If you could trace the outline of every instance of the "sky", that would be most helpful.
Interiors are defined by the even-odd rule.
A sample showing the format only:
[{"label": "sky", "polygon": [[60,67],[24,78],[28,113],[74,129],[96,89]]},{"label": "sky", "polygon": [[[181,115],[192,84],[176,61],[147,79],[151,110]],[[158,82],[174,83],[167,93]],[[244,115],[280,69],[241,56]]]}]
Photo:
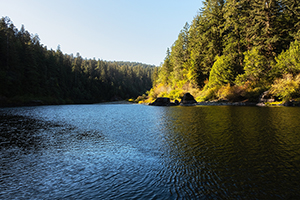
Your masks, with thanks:
[{"label": "sky", "polygon": [[92,0],[5,0],[0,0],[0,9],[1,17],[8,16],[19,31],[22,25],[32,34],[37,34],[40,39],[40,43],[50,49],[56,50],[59,44],[63,53],[76,55],[78,51],[83,58],[100,59],[110,61],[122,61],[139,62],[159,66],[163,61],[166,55],[167,48],[172,46],[186,22],[190,24],[199,11],[202,6],[202,0]]}]

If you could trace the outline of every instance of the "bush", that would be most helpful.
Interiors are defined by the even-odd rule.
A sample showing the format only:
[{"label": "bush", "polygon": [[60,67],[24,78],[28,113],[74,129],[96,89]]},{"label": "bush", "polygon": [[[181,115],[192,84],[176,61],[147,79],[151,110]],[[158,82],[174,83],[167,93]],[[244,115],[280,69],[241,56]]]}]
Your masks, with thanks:
[{"label": "bush", "polygon": [[283,74],[291,74],[295,76],[296,75],[300,73],[300,42],[296,40],[296,41],[291,43],[290,47],[287,51],[283,52],[279,55],[275,59],[277,63],[276,64],[272,69],[272,73],[276,76],[280,76]]},{"label": "bush", "polygon": [[219,100],[239,101],[243,99],[244,99],[243,94],[245,94],[244,87],[240,86],[230,86],[230,84],[225,85],[227,86],[223,86],[218,90],[217,95]]},{"label": "bush", "polygon": [[169,94],[169,98],[172,100],[176,100],[180,101],[183,96],[185,92],[184,90],[178,89],[174,89],[176,90],[172,90]]},{"label": "bush", "polygon": [[[135,101],[133,102],[140,103],[142,102],[142,103],[146,101],[148,97],[144,94],[142,96],[138,96],[137,99],[133,100]],[[129,101],[130,101],[130,100],[129,99]]]},{"label": "bush", "polygon": [[245,56],[244,61],[244,74],[241,74],[236,77],[235,84],[239,85],[240,86],[244,85],[247,81],[250,81],[255,84],[258,84],[266,79],[269,72],[269,65],[267,60],[265,56],[261,55],[258,49],[257,48],[253,48],[253,49],[244,53]]},{"label": "bush", "polygon": [[211,88],[207,87],[203,87],[205,88],[201,91],[200,95],[196,98],[196,101],[200,102],[205,101],[207,101],[217,99],[217,93],[220,87],[221,86],[216,86]]},{"label": "bush", "polygon": [[292,74],[286,74],[282,77],[284,78],[276,79],[274,82],[270,90],[271,93],[276,96],[283,100],[285,103],[295,97],[299,97],[300,87],[300,74],[299,74],[295,77],[294,78]]},{"label": "bush", "polygon": [[218,57],[217,55],[216,60],[213,65],[210,73],[208,87],[212,87],[219,86],[229,83],[233,83],[235,75],[235,71],[234,71],[232,58],[229,56],[222,55],[223,56]]}]

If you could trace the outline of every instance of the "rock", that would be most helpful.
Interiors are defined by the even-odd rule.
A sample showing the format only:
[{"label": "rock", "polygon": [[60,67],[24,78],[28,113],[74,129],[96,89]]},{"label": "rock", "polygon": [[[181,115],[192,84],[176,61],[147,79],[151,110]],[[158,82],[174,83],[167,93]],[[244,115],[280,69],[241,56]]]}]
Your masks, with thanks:
[{"label": "rock", "polygon": [[153,102],[148,105],[159,106],[169,106],[171,105],[170,100],[170,98],[160,97],[158,98]]},{"label": "rock", "polygon": [[190,93],[185,93],[180,103],[180,105],[195,105],[197,102],[194,98]]},{"label": "rock", "polygon": [[292,99],[291,101],[285,102],[283,105],[288,107],[295,106],[294,103],[294,101]]},{"label": "rock", "polygon": [[262,93],[259,98],[259,103],[271,102],[275,102],[276,98],[275,100],[275,96],[274,98],[269,91],[266,91]]}]

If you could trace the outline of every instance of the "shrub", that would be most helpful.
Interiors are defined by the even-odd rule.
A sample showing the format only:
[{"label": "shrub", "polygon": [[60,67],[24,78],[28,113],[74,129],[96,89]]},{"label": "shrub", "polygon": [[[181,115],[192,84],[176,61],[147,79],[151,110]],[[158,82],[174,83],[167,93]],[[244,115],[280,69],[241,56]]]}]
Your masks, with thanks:
[{"label": "shrub", "polygon": [[286,74],[282,77],[284,78],[276,79],[274,82],[270,90],[271,93],[276,96],[283,100],[285,103],[294,97],[299,97],[300,85],[300,74],[299,74],[295,77],[294,78],[292,74]]},{"label": "shrub", "polygon": [[205,101],[217,99],[217,93],[220,87],[221,86],[216,86],[211,88],[207,87],[203,87],[205,88],[201,91],[200,95],[196,98],[196,101],[200,102]]},{"label": "shrub", "polygon": [[295,75],[300,73],[300,42],[296,40],[296,41],[291,43],[290,47],[287,51],[283,52],[279,55],[275,59],[277,63],[276,64],[272,69],[272,73],[276,75],[274,76],[280,76],[283,74],[291,74],[295,76]]},{"label": "shrub", "polygon": [[222,55],[223,56],[218,57],[217,55],[216,60],[213,65],[210,73],[208,87],[213,87],[223,85],[229,83],[233,83],[235,75],[232,58],[229,56]]},{"label": "shrub", "polygon": [[256,48],[251,48],[253,49],[244,53],[245,56],[244,61],[244,74],[241,74],[237,76],[235,82],[238,86],[242,86],[243,85],[248,81],[250,81],[255,84],[260,84],[260,82],[264,82],[265,78],[266,79],[269,72],[269,64],[265,56],[261,55],[258,49]]},{"label": "shrub", "polygon": [[218,90],[217,95],[219,100],[239,101],[243,99],[243,94],[245,94],[244,89],[244,87],[240,86],[230,86],[230,84],[225,85],[227,86],[223,86]]},{"label": "shrub", "polygon": [[275,59],[277,63],[276,64],[272,70],[276,75],[287,74],[291,74],[295,75],[300,73],[300,42],[296,40],[295,42],[292,42],[290,48],[284,52],[283,52],[279,55]]},{"label": "shrub", "polygon": [[180,100],[183,96],[185,92],[184,90],[178,89],[174,89],[176,90],[172,90],[169,94],[169,98],[172,100]]}]

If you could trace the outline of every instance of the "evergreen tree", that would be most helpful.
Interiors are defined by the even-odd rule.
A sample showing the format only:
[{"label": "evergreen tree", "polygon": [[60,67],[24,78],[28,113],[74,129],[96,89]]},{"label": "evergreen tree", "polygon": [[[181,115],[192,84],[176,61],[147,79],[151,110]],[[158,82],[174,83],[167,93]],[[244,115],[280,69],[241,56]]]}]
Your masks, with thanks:
[{"label": "evergreen tree", "polygon": [[170,62],[171,62],[173,67],[172,74],[172,85],[181,87],[187,82],[189,77],[187,77],[188,71],[188,67],[189,67],[187,62],[189,58],[189,53],[188,49],[189,41],[189,25],[187,22],[184,27],[181,31],[178,37],[178,38],[173,45],[171,49]]},{"label": "evergreen tree", "polygon": [[237,77],[237,81],[238,85],[245,84],[245,82],[250,81],[254,83],[260,82],[266,79],[268,76],[269,71],[268,70],[268,61],[265,56],[261,54],[258,48],[252,48],[252,50],[244,53],[245,57],[244,62],[244,69],[245,73]]},{"label": "evergreen tree", "polygon": [[276,63],[273,68],[272,71],[275,76],[276,77],[280,77],[285,74],[291,74],[294,76],[295,76],[300,73],[300,41],[294,41],[296,42],[292,42],[289,49],[283,52],[274,59],[276,59]]},{"label": "evergreen tree", "polygon": [[38,35],[32,35],[22,26],[19,32],[15,27],[8,17],[0,19],[0,105],[12,103],[23,103],[30,102],[31,99],[41,99],[46,103],[82,103],[99,102],[103,100],[111,100],[112,97],[117,96],[123,99],[132,97],[136,97],[150,89],[152,85],[152,76],[155,66],[137,63],[123,62],[110,62],[101,60],[89,59],[83,59],[78,52],[76,57],[62,53],[59,45],[56,51],[48,49],[41,44]]},{"label": "evergreen tree", "polygon": [[167,85],[171,83],[170,81],[171,79],[171,75],[170,77],[172,70],[173,72],[173,66],[171,65],[170,58],[170,54],[171,54],[169,49],[168,47],[166,54],[166,58],[165,56],[164,62],[160,69],[159,73],[158,82],[163,83],[161,84]]},{"label": "evergreen tree", "polygon": [[248,0],[228,0],[224,9],[224,16],[226,20],[223,32],[224,31],[225,36],[224,37],[224,54],[230,55],[234,58],[235,62],[234,61],[235,68],[238,73],[243,73],[243,61],[244,57],[243,53],[252,47],[246,42],[249,41],[248,34],[246,30],[249,29],[250,25],[249,23],[250,19],[249,14],[251,10],[250,1]]},{"label": "evergreen tree", "polygon": [[234,71],[233,64],[233,59],[229,56],[222,55],[221,57],[217,56],[214,64],[210,73],[209,82],[208,87],[212,88],[212,87],[225,85],[226,84],[233,84],[235,76],[236,75]]},{"label": "evergreen tree", "polygon": [[282,7],[280,1],[274,0],[264,0],[262,1],[252,1],[251,4],[252,9],[250,13],[251,25],[247,30],[250,35],[250,43],[261,51],[264,56],[269,60],[274,60],[275,56],[281,51],[279,44],[280,39],[279,35],[278,22],[281,18]]},{"label": "evergreen tree", "polygon": [[191,27],[190,34],[191,38],[190,47],[190,51],[191,58],[190,63],[191,67],[191,71],[196,71],[199,75],[195,77],[197,81],[198,86],[203,86],[204,80],[209,77],[209,73],[212,67],[215,60],[215,56],[219,55],[220,57],[223,53],[223,38],[224,16],[224,12],[225,0],[207,0],[203,2],[204,6],[201,11],[199,16],[195,18]]}]

